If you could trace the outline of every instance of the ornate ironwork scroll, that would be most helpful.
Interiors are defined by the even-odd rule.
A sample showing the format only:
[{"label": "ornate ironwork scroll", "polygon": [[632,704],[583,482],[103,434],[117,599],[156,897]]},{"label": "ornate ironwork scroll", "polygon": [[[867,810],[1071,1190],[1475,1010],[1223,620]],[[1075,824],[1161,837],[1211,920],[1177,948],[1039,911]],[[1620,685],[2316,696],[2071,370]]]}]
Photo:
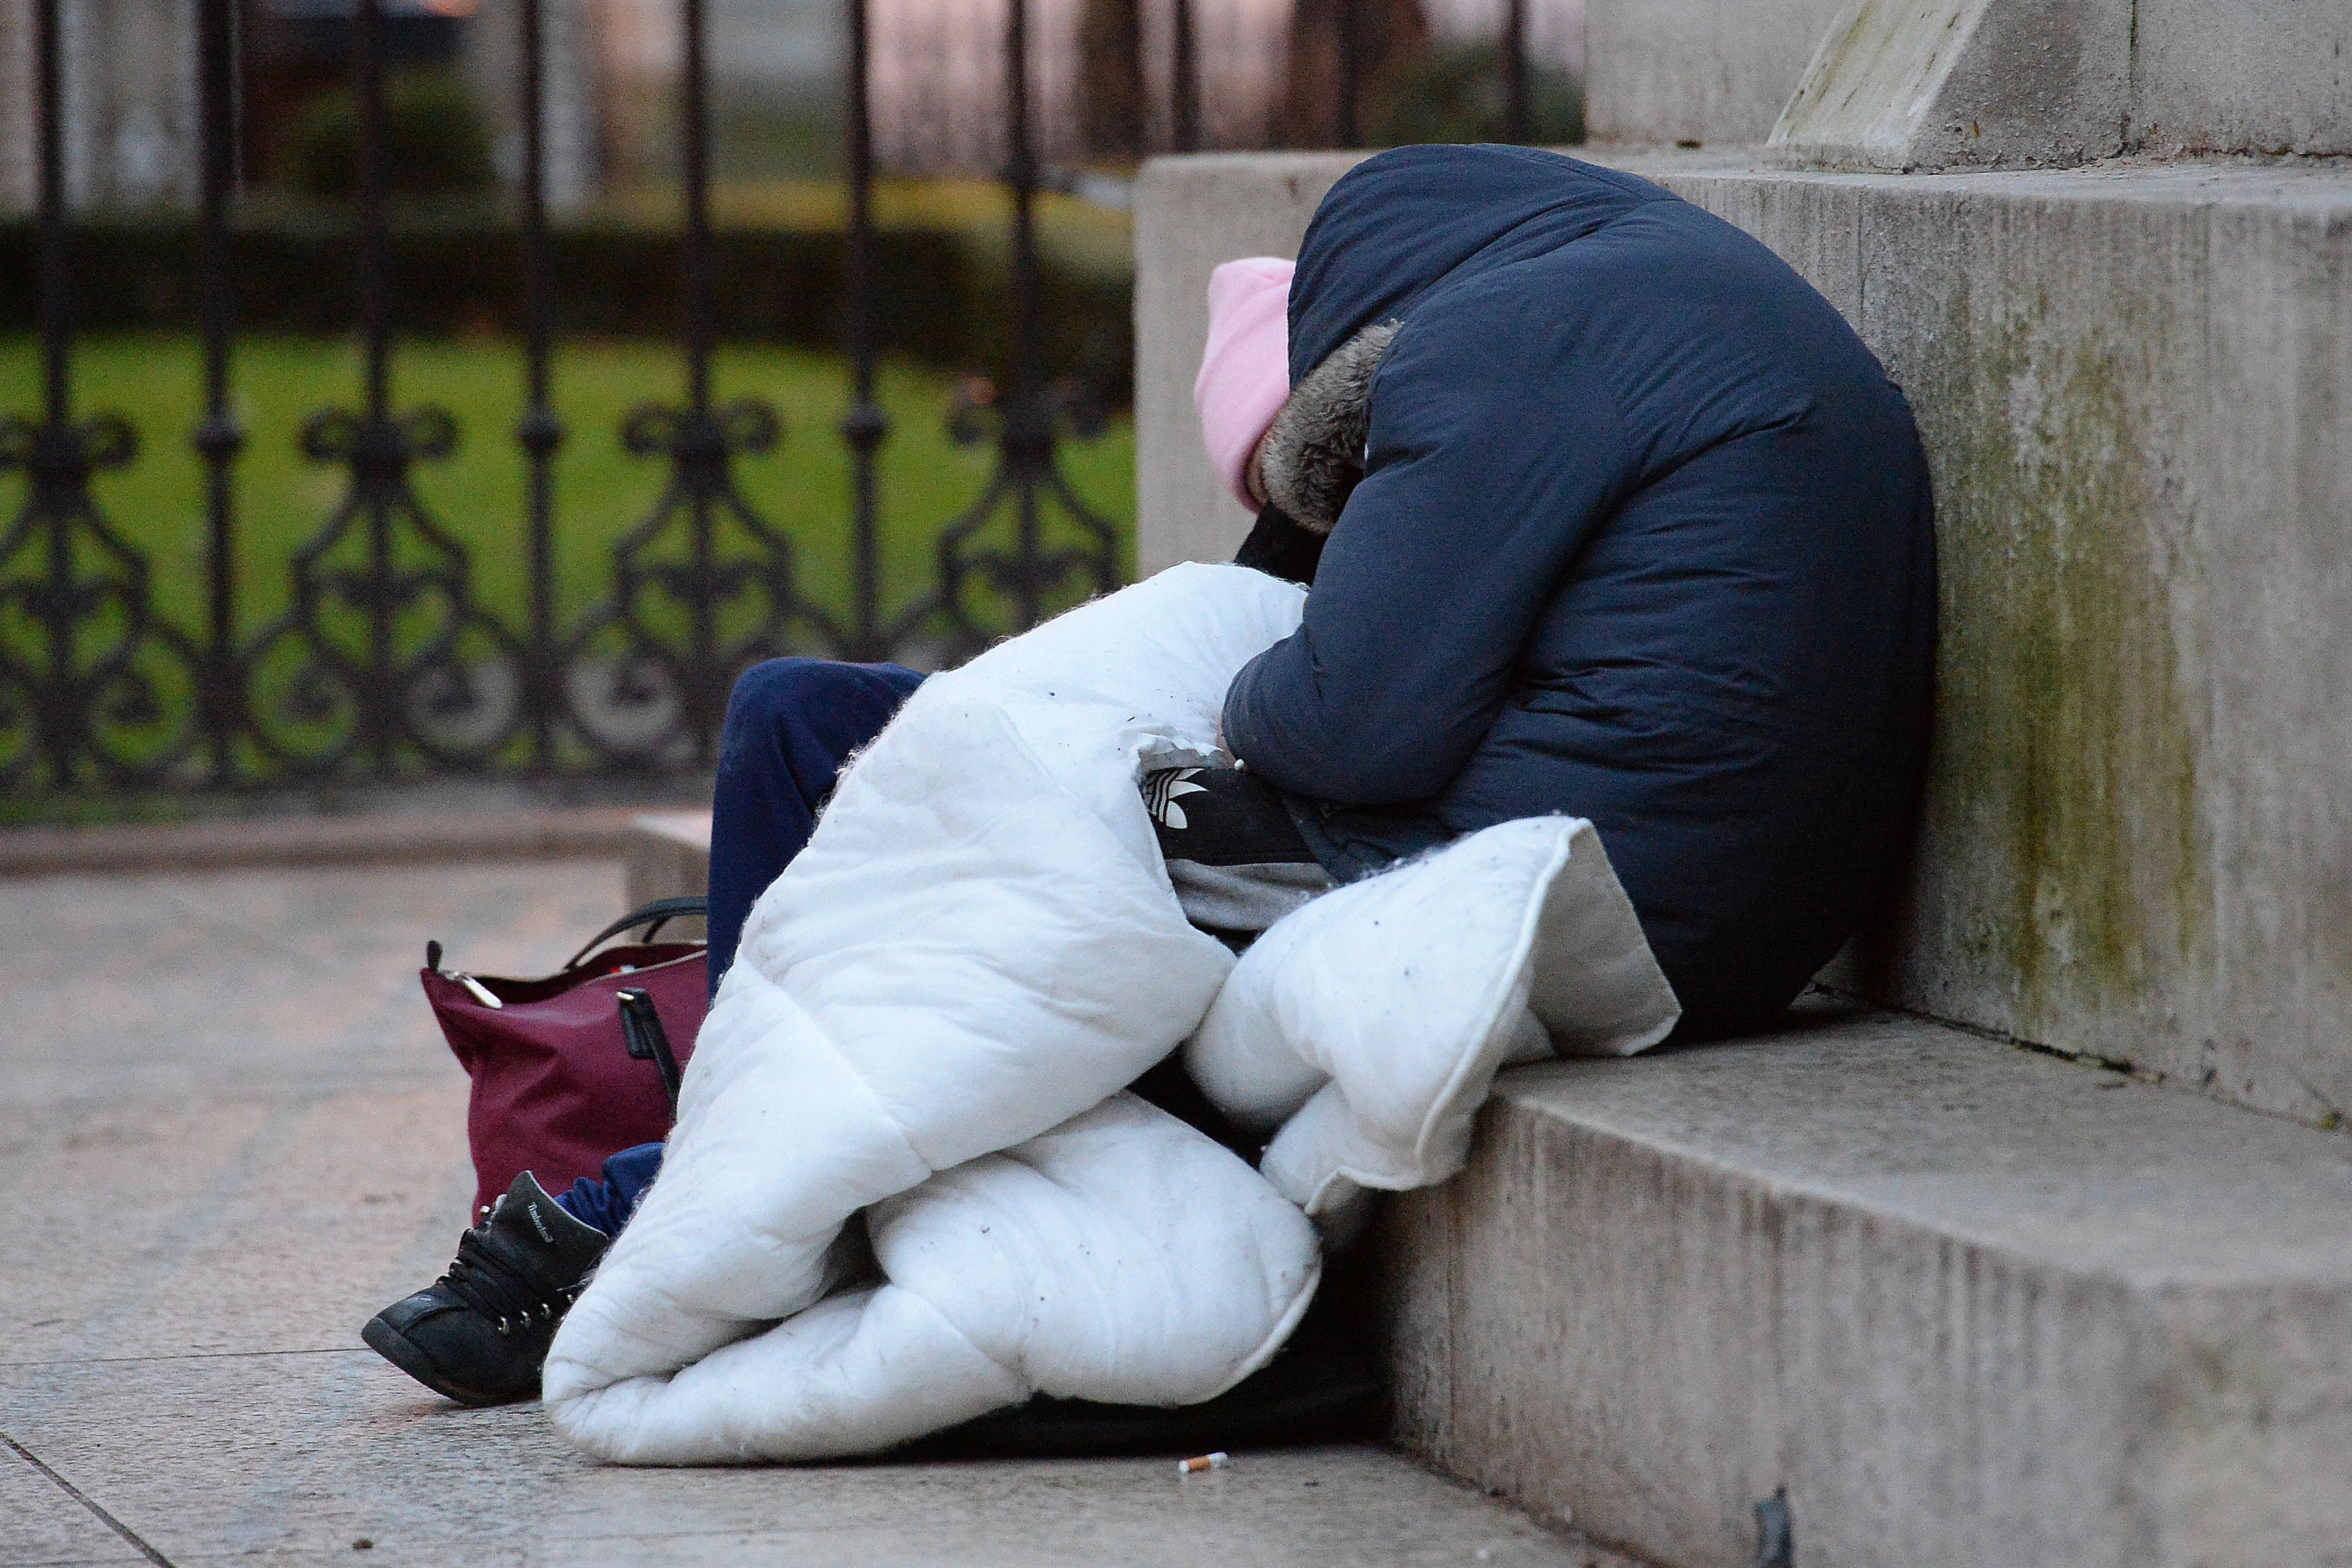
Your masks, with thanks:
[{"label": "ornate ironwork scroll", "polygon": [[[946,663],[967,657],[999,637],[1026,629],[1073,601],[1116,586],[1120,576],[1115,528],[1079,498],[1060,468],[1055,446],[1065,435],[1091,439],[1105,428],[1099,408],[1074,380],[1043,384],[1037,368],[1042,308],[1034,229],[1034,201],[1041,182],[1031,124],[1026,2],[1010,0],[1005,47],[1009,161],[1003,178],[1012,197],[1012,283],[1014,317],[1013,376],[1007,390],[983,380],[967,380],[948,416],[950,437],[966,445],[992,437],[999,450],[996,468],[981,496],[940,533],[936,550],[937,587],[903,615],[891,640],[903,643],[928,621],[943,626],[945,643],[930,652]],[[1063,526],[1048,534],[1057,513]]]},{"label": "ornate ironwork scroll", "polygon": [[1080,498],[1061,471],[1055,448],[1062,437],[1097,438],[1107,426],[1101,407],[1076,380],[1063,379],[1028,392],[1000,397],[992,382],[967,379],[948,418],[949,434],[961,445],[993,441],[998,460],[989,483],[976,500],[940,532],[934,554],[936,591],[908,612],[897,636],[909,640],[926,616],[944,622],[945,642],[930,652],[942,663],[959,662],[1000,638],[1035,624],[1068,604],[1117,587],[1120,578],[1115,525]]},{"label": "ornate ironwork scroll", "polygon": [[126,466],[137,454],[136,434],[121,417],[103,414],[78,422],[54,418],[40,425],[17,418],[0,419],[0,472],[22,471],[28,480],[28,497],[0,537],[0,784],[30,784],[43,761],[48,787],[66,790],[93,783],[116,789],[173,780],[198,741],[196,691],[201,660],[184,634],[153,616],[149,560],[102,516],[89,492],[93,474]]},{"label": "ornate ironwork scroll", "polygon": [[[34,0],[38,43],[39,277],[46,399],[41,409],[0,420],[0,473],[26,490],[0,529],[0,790],[27,793],[386,779],[491,768],[553,773],[691,768],[711,759],[733,678],[756,659],[790,653],[948,664],[1120,580],[1117,529],[1067,482],[1059,443],[1099,434],[1102,413],[1074,383],[1040,375],[1043,303],[1033,211],[1042,179],[1032,130],[1026,0],[1011,0],[1004,39],[1013,330],[1003,382],[968,377],[948,417],[955,439],[994,448],[987,483],[959,514],[922,522],[932,547],[925,582],[886,582],[878,462],[893,422],[879,398],[866,0],[851,0],[845,410],[836,427],[851,473],[847,579],[837,600],[803,581],[794,540],[745,486],[741,463],[774,449],[782,425],[766,402],[714,398],[706,0],[677,0],[684,25],[684,396],[632,411],[617,435],[627,452],[667,467],[659,499],[615,546],[603,601],[566,623],[555,594],[557,459],[567,435],[554,404],[545,68],[555,10],[543,0],[519,0],[523,403],[514,432],[527,497],[516,536],[528,551],[528,606],[508,622],[479,600],[474,549],[425,504],[416,474],[457,447],[457,423],[439,407],[396,405],[384,85],[387,0],[352,0],[349,37],[358,116],[355,207],[364,375],[352,404],[311,415],[299,435],[302,453],[346,476],[341,499],[284,567],[289,604],[260,627],[239,618],[237,473],[247,442],[235,399],[231,214],[236,193],[238,0],[196,0],[202,180],[196,241],[204,410],[189,437],[202,465],[201,608],[192,594],[184,629],[163,619],[142,533],[120,528],[100,508],[92,480],[133,460],[139,443],[123,419],[74,412],[58,0]],[[1190,4],[1178,0],[1173,135],[1188,144],[1200,133]]]},{"label": "ornate ironwork scroll", "polygon": [[358,103],[358,196],[365,386],[362,411],[331,410],[311,416],[302,434],[302,450],[312,461],[346,466],[351,488],[322,530],[293,559],[291,609],[260,636],[251,664],[255,743],[273,760],[299,775],[336,772],[357,761],[382,776],[422,767],[445,768],[488,763],[514,738],[523,720],[517,640],[475,600],[467,549],[425,511],[410,480],[413,464],[446,457],[458,441],[455,420],[430,405],[394,414],[390,393],[391,300],[381,0],[355,0],[352,56]]},{"label": "ornate ironwork scroll", "polygon": [[714,406],[711,392],[713,259],[709,220],[709,111],[705,0],[683,0],[682,138],[685,206],[686,398],[682,408],[642,404],[625,420],[621,439],[631,455],[668,459],[670,477],[653,510],[616,547],[614,596],[585,619],[572,641],[570,710],[582,737],[606,760],[642,766],[677,766],[713,758],[729,693],[739,672],[759,659],[793,653],[837,653],[847,641],[835,617],[799,591],[791,541],[747,501],[734,477],[733,460],[771,451],[782,435],[782,425],[770,404],[748,397]]},{"label": "ornate ironwork scroll", "polygon": [[755,400],[742,400],[701,412],[647,405],[632,412],[623,432],[624,444],[634,455],[667,458],[672,473],[656,507],[616,546],[613,599],[589,616],[572,643],[572,707],[586,737],[611,760],[675,767],[712,757],[729,692],[738,673],[760,659],[794,653],[833,653],[845,642],[839,623],[798,590],[790,542],[744,499],[732,473],[733,459],[771,451],[782,434],[772,409]]},{"label": "ornate ironwork scroll", "polygon": [[293,604],[259,639],[253,658],[257,745],[292,772],[339,772],[356,761],[386,775],[425,766],[444,768],[487,762],[514,737],[522,715],[515,677],[521,653],[510,632],[480,608],[473,594],[467,552],[420,504],[409,477],[414,463],[445,458],[457,445],[457,424],[446,412],[427,405],[395,418],[335,410],[312,416],[302,434],[303,451],[312,461],[348,467],[352,488],[320,534],[296,554],[292,565]]},{"label": "ornate ironwork scroll", "polygon": [[37,265],[45,394],[44,418],[0,417],[0,472],[22,472],[28,482],[26,498],[0,537],[0,783],[17,788],[44,771],[48,787],[66,791],[91,783],[119,788],[171,779],[195,747],[199,660],[185,636],[153,616],[149,561],[101,513],[91,494],[91,476],[131,463],[139,445],[131,424],[114,413],[77,420],[72,411],[69,268],[65,225],[63,79],[58,0],[38,0],[35,11],[39,208]]}]

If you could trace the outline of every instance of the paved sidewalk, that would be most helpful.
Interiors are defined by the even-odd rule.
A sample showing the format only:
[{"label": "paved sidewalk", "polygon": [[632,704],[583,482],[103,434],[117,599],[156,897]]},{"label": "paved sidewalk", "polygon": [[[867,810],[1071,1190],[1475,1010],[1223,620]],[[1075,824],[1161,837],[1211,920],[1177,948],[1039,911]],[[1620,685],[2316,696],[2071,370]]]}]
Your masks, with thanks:
[{"label": "paved sidewalk", "polygon": [[1095,1564],[1625,1564],[1373,1448],[1241,1456],[1229,1471],[1182,1480],[1166,1460],[875,1465],[682,1472],[600,1469],[557,1442],[534,1406],[472,1413],[435,1399],[359,1345],[356,1328],[376,1307],[433,1279],[450,1256],[470,1190],[463,1141],[464,1083],[418,997],[415,975],[427,937],[442,938],[455,965],[492,972],[540,973],[621,906],[617,864],[541,862],[0,880],[0,1568],[75,1563],[612,1563]]}]

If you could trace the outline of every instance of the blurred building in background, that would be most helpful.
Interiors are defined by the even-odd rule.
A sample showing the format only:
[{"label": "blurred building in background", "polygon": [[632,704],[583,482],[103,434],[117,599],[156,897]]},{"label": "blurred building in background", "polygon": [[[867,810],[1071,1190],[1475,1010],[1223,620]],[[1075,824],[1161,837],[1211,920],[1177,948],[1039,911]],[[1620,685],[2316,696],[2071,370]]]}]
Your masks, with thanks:
[{"label": "blurred building in background", "polygon": [[[297,151],[290,142],[315,120],[310,107],[348,84],[352,0],[243,0],[240,45],[242,163],[247,181],[268,183],[283,179]],[[510,183],[520,171],[520,7],[509,0],[383,0],[387,75],[396,87],[440,78],[465,93],[496,172]],[[595,195],[602,184],[598,143],[600,71],[595,45],[596,0],[544,0],[547,199],[557,211],[576,208]],[[402,129],[395,127],[395,160],[411,150],[397,145]],[[451,101],[446,94],[427,103],[439,109]],[[192,0],[163,0],[184,7]]]},{"label": "blurred building in background", "polygon": [[[195,188],[196,68],[195,0],[68,0],[60,15],[62,84],[72,110],[63,128],[65,172],[70,200],[79,206],[143,206],[190,201]],[[37,169],[34,107],[36,68],[33,0],[0,0],[0,210],[22,210],[33,204]]]},{"label": "blurred building in background", "polygon": [[[1051,162],[1119,161],[1170,149],[1176,143],[1171,7],[1166,0],[1032,0],[1032,102],[1040,154]],[[993,168],[1003,162],[1003,40],[1007,0],[873,0],[874,104],[877,156],[889,167],[914,172]],[[1192,0],[1202,149],[1328,146],[1342,141],[1339,0]],[[1358,0],[1360,137],[1433,50],[1490,41],[1502,30],[1507,0]],[[1584,0],[1528,0],[1529,48],[1534,61],[1564,75],[1581,70]]]},{"label": "blurred building in background", "polygon": [[[608,180],[603,144],[608,73],[603,65],[602,0],[542,0],[545,188],[550,209],[561,213],[575,211],[601,193]],[[443,0],[446,8],[460,4],[474,7],[464,18],[457,52],[459,69],[483,108],[499,173],[509,185],[520,179],[523,165],[520,97],[516,86],[521,61],[520,8],[513,0]]]},{"label": "blurred building in background", "polygon": [[[197,0],[59,0],[65,174],[69,201],[76,208],[131,210],[193,205],[197,189]],[[352,0],[240,0],[240,159],[247,180],[267,184],[281,178],[295,137],[318,99],[342,88],[348,79]],[[510,175],[520,163],[516,91],[518,7],[482,0],[383,0],[388,68],[394,76],[445,75],[467,88],[499,170]],[[586,202],[600,187],[602,61],[599,22],[606,0],[546,0],[549,193],[561,208]],[[33,204],[37,179],[34,0],[0,0],[0,210],[22,211]]]},{"label": "blurred building in background", "polygon": [[[753,178],[829,172],[838,155],[847,29],[844,0],[705,0],[716,170],[720,178]],[[598,87],[601,145],[609,179],[618,185],[636,184],[674,176],[677,163],[677,83],[683,57],[682,12],[678,0],[577,0],[588,8]]]},{"label": "blurred building in background", "polygon": [[[68,188],[77,208],[184,207],[194,198],[196,0],[61,0]],[[559,211],[577,209],[602,193],[674,178],[681,24],[679,0],[546,0],[549,201]],[[837,167],[847,27],[844,0],[707,0],[716,172],[721,180],[824,176]],[[1126,162],[1177,145],[1171,0],[1030,0],[1032,118],[1040,155],[1060,164]],[[870,0],[876,150],[884,168],[908,172],[995,172],[1004,161],[1004,0]],[[1349,139],[1341,110],[1340,0],[1192,0],[1202,148],[1329,145]],[[282,182],[300,136],[320,134],[315,106],[348,77],[351,0],[241,0],[242,162],[249,182]],[[394,73],[443,75],[468,89],[496,171],[510,182],[520,162],[515,90],[520,9],[508,0],[384,0],[389,59]],[[1491,48],[1508,0],[1359,0],[1360,140],[1393,129],[1444,131],[1450,120],[1394,117],[1399,95],[1452,92],[1477,63],[1445,65],[1446,52]],[[29,207],[35,188],[33,0],[0,0],[0,211]],[[1581,71],[1584,0],[1528,0],[1529,53],[1539,68],[1566,75]]]}]

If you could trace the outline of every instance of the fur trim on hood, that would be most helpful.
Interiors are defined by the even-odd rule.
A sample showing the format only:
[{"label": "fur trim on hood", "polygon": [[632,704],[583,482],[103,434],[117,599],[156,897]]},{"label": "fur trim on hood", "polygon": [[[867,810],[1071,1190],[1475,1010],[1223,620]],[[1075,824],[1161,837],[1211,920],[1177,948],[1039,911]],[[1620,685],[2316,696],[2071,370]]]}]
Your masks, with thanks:
[{"label": "fur trim on hood", "polygon": [[1374,373],[1401,323],[1391,320],[1362,329],[1298,382],[1265,434],[1258,455],[1265,497],[1289,517],[1315,534],[1328,534],[1362,472],[1369,434],[1369,399]]}]

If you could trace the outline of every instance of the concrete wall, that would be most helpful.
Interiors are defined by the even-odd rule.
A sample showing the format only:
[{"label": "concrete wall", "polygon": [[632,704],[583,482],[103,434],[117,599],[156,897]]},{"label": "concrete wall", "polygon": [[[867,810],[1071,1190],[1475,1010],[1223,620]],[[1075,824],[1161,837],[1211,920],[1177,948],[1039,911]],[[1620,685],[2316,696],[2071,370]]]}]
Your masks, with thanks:
[{"label": "concrete wall", "polygon": [[1253,519],[1219,485],[1204,455],[1192,392],[1206,331],[1205,288],[1215,265],[1249,254],[1293,256],[1322,193],[1362,154],[1343,153],[1223,154],[1152,160],[1140,174],[1135,210],[1137,361],[1135,410],[1138,458],[1138,566],[1147,575],[1183,559],[1230,560]]},{"label": "concrete wall", "polygon": [[2290,0],[2286,5],[2222,5],[2197,0],[1850,0],[1823,33],[1820,50],[1769,140],[1779,157],[1798,166],[1910,170],[2075,165],[2123,152],[2352,153],[2352,78],[2346,57],[2352,42],[2352,9],[2336,0]]},{"label": "concrete wall", "polygon": [[1803,76],[1822,35],[1839,12],[1839,0],[1589,0],[1587,10],[1587,119],[1589,133],[1596,141],[1751,143],[1763,141]]},{"label": "concrete wall", "polygon": [[1659,171],[1672,186],[1771,243],[1846,312],[1913,398],[1936,466],[1945,613],[1937,749],[1917,872],[1900,913],[1874,935],[1863,988],[1902,1006],[2138,1065],[2243,1103],[2322,1122],[2352,1106],[2352,651],[2340,614],[2352,587],[2352,174],[2175,168],[2101,173],[1864,180]]},{"label": "concrete wall", "polygon": [[2352,154],[2352,6],[2340,0],[2276,0],[2219,5],[2210,0],[2132,0],[2134,91],[2129,144],[2152,152],[2230,150],[2318,154]]},{"label": "concrete wall", "polygon": [[[1596,142],[1748,144],[1765,141],[1833,30],[1917,28],[1932,81],[1862,95],[1874,108],[1927,113],[1928,136],[1959,125],[1977,152],[2004,153],[2010,162],[2072,162],[2116,151],[2352,154],[2352,5],[2335,0],[1757,0],[1739,5],[1711,0],[1590,0],[1586,17],[1588,126]],[[1907,158],[1859,160],[1864,166],[1951,166],[1973,161],[1958,142]],[[1952,38],[1969,38],[1963,51],[1986,57],[1960,64],[1949,103],[1937,89],[1954,70]],[[2016,133],[1994,134],[1996,118]],[[1844,91],[1825,96],[1850,109]]]},{"label": "concrete wall", "polygon": [[1775,160],[1796,166],[1902,170],[1989,166],[2042,167],[2078,165],[2121,152],[2129,117],[2132,37],[2129,0],[1848,0],[1768,141]]},{"label": "concrete wall", "polygon": [[[2235,1101],[2322,1124],[2352,1113],[2352,170],[2185,165],[2063,172],[1927,176],[1800,174],[1694,153],[1620,160],[1765,239],[1843,309],[1914,399],[1934,465],[1939,501],[1944,612],[1939,723],[1922,851],[1904,901],[1872,935],[1855,984],[1894,1004],[2141,1068]],[[1155,163],[1138,192],[1139,554],[1145,568],[1228,554],[1247,521],[1208,479],[1189,404],[1209,265],[1297,235],[1341,160],[1272,155]]]}]

